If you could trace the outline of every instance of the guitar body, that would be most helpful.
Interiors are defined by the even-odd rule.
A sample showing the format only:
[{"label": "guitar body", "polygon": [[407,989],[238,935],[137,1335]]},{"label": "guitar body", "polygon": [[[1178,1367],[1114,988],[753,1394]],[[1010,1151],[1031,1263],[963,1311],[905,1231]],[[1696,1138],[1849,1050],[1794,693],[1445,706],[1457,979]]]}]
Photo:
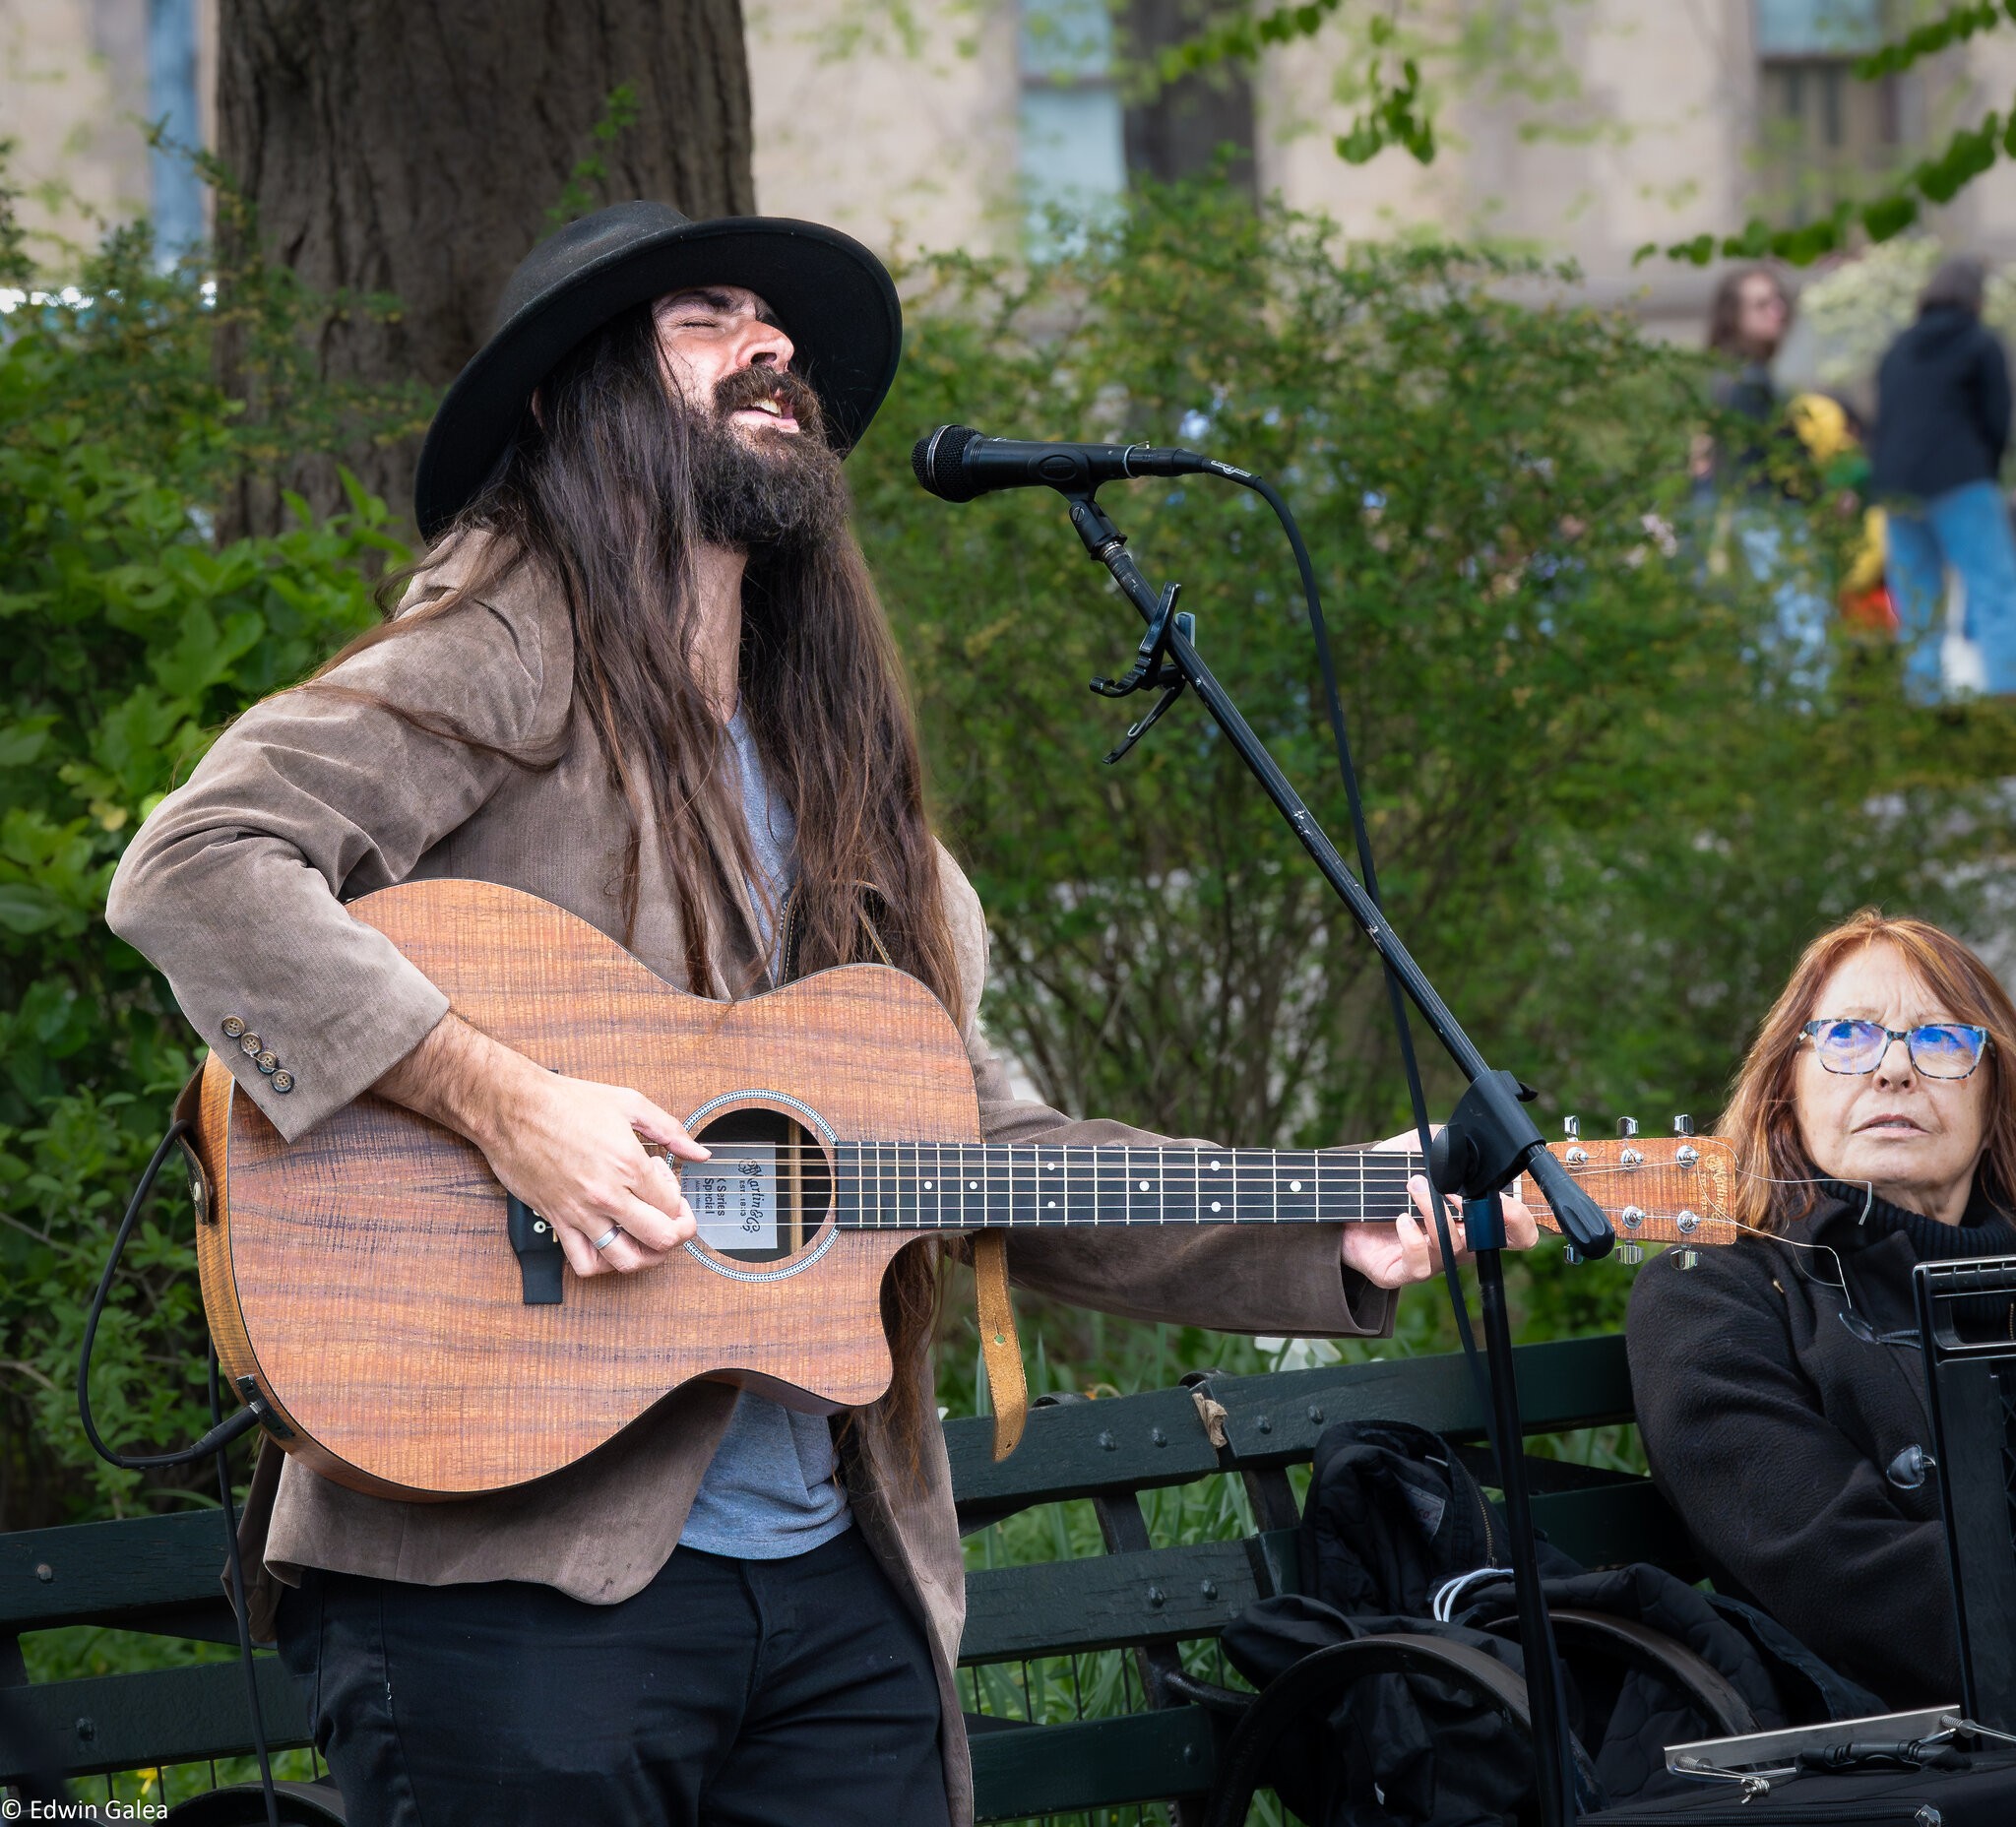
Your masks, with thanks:
[{"label": "guitar body", "polygon": [[[790,1253],[770,1261],[737,1260],[696,1242],[650,1271],[580,1280],[566,1270],[558,1304],[530,1304],[506,1231],[507,1197],[472,1144],[398,1106],[365,1095],[289,1146],[212,1056],[203,1083],[198,1145],[212,1191],[197,1228],[204,1297],[224,1371],[239,1394],[267,1400],[279,1443],[326,1477],[363,1492],[410,1500],[475,1495],[545,1477],[602,1445],[679,1386],[700,1377],[737,1383],[813,1414],[873,1403],[893,1375],[880,1298],[887,1265],[917,1232],[834,1228],[832,1209]],[[559,1073],[636,1089],[697,1130],[740,1110],[794,1113],[822,1146],[854,1138],[977,1141],[978,1109],[967,1052],[943,1006],[915,978],[877,965],[833,969],[749,1001],[722,1004],[675,989],[581,918],[505,886],[450,879],[396,886],[350,906],[441,988],[462,1020]]]}]

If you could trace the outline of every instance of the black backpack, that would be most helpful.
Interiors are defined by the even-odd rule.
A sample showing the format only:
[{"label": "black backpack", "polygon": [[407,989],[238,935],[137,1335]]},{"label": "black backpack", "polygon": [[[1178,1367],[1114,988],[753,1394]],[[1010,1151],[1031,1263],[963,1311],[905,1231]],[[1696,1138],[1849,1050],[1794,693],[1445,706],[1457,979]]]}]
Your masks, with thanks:
[{"label": "black backpack", "polygon": [[[1427,1635],[1481,1651],[1523,1677],[1503,1514],[1439,1436],[1405,1422],[1339,1422],[1319,1438],[1299,1535],[1301,1593],[1256,1602],[1226,1630],[1223,1647],[1240,1672],[1263,1689],[1310,1652],[1367,1635]],[[1648,1563],[1592,1573],[1544,1541],[1538,1554],[1549,1608],[1614,1619],[1640,1643],[1673,1645],[1671,1675],[1656,1654],[1621,1662],[1564,1631],[1559,1643],[1581,1811],[1682,1787],[1664,1768],[1664,1745],[1718,1733],[1702,1700],[1703,1684],[1722,1683],[1761,1729],[1882,1712],[1881,1702],[1839,1675],[1760,1611],[1713,1598]],[[1396,1821],[1438,1827],[1516,1822],[1533,1807],[1531,1750],[1520,1732],[1459,1680],[1410,1672],[1367,1677],[1279,1746],[1266,1780],[1311,1827],[1381,1827]]]}]

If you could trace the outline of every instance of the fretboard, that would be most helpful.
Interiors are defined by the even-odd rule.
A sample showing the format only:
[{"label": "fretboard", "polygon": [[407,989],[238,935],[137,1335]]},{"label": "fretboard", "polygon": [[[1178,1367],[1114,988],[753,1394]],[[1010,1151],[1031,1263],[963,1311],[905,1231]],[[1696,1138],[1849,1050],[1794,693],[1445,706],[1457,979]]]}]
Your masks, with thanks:
[{"label": "fretboard", "polygon": [[836,1154],[838,1221],[841,1228],[966,1230],[996,1227],[1346,1223],[1394,1219],[1407,1205],[1406,1180],[1422,1167],[1418,1154],[1401,1152],[1230,1150],[893,1142],[840,1144]]}]

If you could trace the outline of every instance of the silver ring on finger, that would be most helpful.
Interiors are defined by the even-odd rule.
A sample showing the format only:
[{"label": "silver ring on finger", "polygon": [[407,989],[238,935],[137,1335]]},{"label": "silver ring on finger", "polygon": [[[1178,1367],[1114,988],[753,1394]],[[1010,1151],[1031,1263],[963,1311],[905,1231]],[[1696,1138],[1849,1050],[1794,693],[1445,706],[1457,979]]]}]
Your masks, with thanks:
[{"label": "silver ring on finger", "polygon": [[622,1227],[613,1225],[601,1237],[592,1240],[592,1246],[598,1254],[605,1251],[618,1235],[622,1234]]}]

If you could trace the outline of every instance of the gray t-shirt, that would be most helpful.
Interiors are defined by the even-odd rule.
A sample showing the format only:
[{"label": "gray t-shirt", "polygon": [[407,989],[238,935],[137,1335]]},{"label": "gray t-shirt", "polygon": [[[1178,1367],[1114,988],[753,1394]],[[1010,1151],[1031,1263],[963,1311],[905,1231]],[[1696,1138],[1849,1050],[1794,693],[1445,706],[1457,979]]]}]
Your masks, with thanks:
[{"label": "gray t-shirt", "polygon": [[[782,1558],[809,1551],[845,1532],[851,1520],[827,1418],[803,1415],[744,1390],[698,1489],[679,1545],[727,1556],[759,1559]],[[764,775],[754,739],[738,708],[729,724],[754,857],[772,908],[780,906],[793,876],[794,826],[788,809],[774,796]],[[761,936],[773,948],[778,936],[767,929]]]}]

